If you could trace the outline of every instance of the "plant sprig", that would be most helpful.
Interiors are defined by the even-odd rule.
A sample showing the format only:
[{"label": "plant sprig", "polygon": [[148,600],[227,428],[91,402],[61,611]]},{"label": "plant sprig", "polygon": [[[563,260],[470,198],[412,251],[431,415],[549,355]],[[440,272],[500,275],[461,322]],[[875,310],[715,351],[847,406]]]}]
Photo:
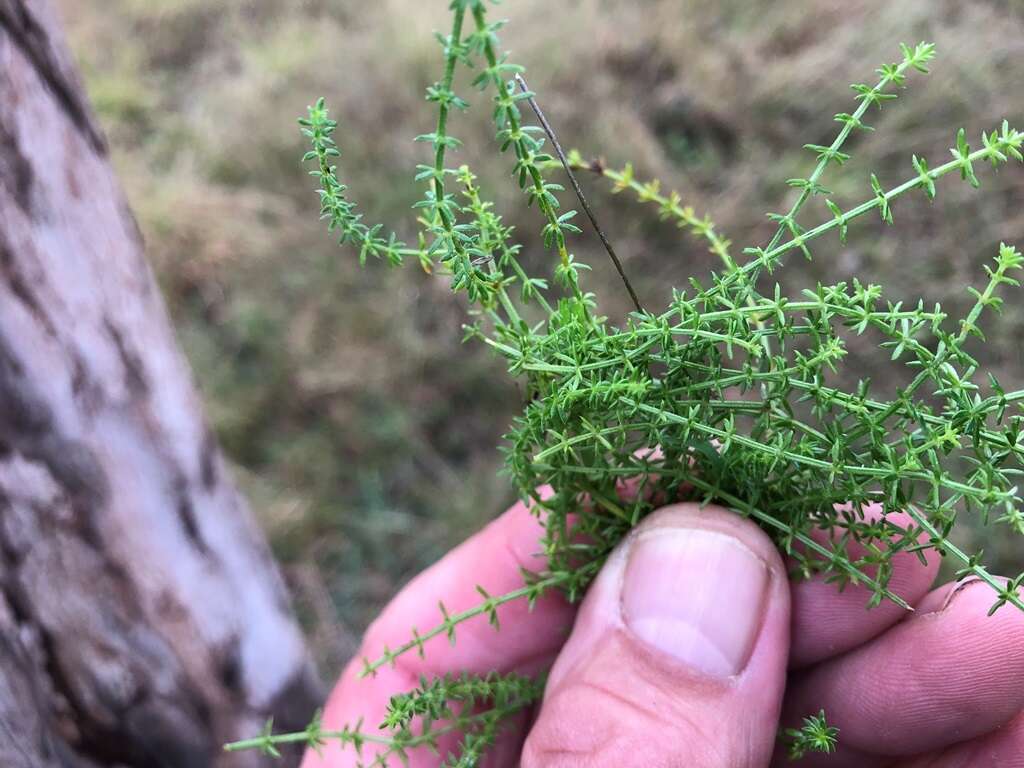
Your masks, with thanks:
[{"label": "plant sprig", "polygon": [[824,709],[817,714],[807,717],[799,728],[785,729],[781,735],[783,740],[788,744],[788,754],[791,760],[799,760],[812,752],[828,754],[835,751],[840,730],[827,724]]},{"label": "plant sprig", "polygon": [[330,729],[323,728],[322,715],[319,711],[304,731],[281,734],[273,733],[273,718],[269,719],[259,736],[227,744],[224,749],[230,752],[254,749],[272,757],[281,757],[281,746],[299,744],[319,754],[328,741],[350,747],[356,752],[358,768],[387,768],[393,757],[406,765],[410,750],[426,748],[441,756],[440,743],[446,737],[459,736],[455,751],[450,753],[441,761],[442,768],[472,768],[494,742],[507,719],[538,700],[543,690],[543,681],[516,675],[491,674],[481,677],[463,675],[446,675],[431,681],[424,679],[415,691],[395,695],[389,703],[387,715],[381,726],[389,735],[365,730],[362,721],[352,726]]},{"label": "plant sprig", "polygon": [[[709,218],[698,216],[675,192],[663,193],[659,181],[640,182],[629,164],[617,171],[570,152],[568,166],[592,170],[707,242],[724,267],[702,281],[692,277],[660,313],[635,312],[617,327],[597,313],[597,298],[585,291],[568,238],[579,230],[557,200],[562,188],[543,175],[557,163],[545,150],[541,128],[527,124],[519,105],[533,94],[516,90],[513,80],[524,71],[500,52],[499,23],[488,22],[486,0],[452,0],[452,32],[439,38],[444,51],[443,77],[426,91],[438,114],[433,132],[416,137],[433,148],[432,163],[418,166],[416,180],[428,184],[419,204],[421,231],[416,249],[363,223],[338,176],[334,124],[320,99],[301,122],[320,189],[321,216],[361,253],[396,264],[414,255],[426,269],[443,272],[471,304],[465,338],[479,340],[505,360],[510,374],[523,382],[527,396],[503,446],[507,473],[545,527],[539,546],[548,563],[515,591],[495,596],[480,588],[481,602],[451,614],[442,603],[437,625],[363,663],[367,675],[409,653],[426,654],[428,641],[442,636],[455,643],[462,623],[486,619],[498,630],[501,607],[517,599],[533,603],[553,589],[579,600],[613,548],[660,503],[673,499],[722,504],[762,525],[793,564],[796,574],[864,588],[871,607],[886,599],[909,608],[889,587],[895,555],[936,553],[959,561],[958,578],[979,578],[994,589],[993,611],[1008,605],[1024,610],[1022,575],[1005,582],[988,572],[980,554],[966,552],[950,538],[965,513],[1024,536],[1019,483],[1024,455],[1024,391],[1008,391],[972,356],[971,345],[983,337],[984,314],[1001,310],[1001,291],[1015,287],[1024,259],[1014,245],[1002,244],[967,314],[953,318],[939,306],[888,300],[881,286],[855,280],[794,291],[769,279],[792,251],[809,258],[830,232],[845,245],[856,220],[873,212],[892,225],[896,200],[917,189],[934,199],[940,179],[953,174],[977,188],[980,166],[1022,161],[1024,135],[1005,121],[974,149],[960,129],[947,162],[933,165],[915,154],[910,178],[888,190],[871,174],[869,198],[846,209],[829,197],[823,176],[850,160],[846,142],[855,131],[870,130],[867,113],[894,100],[912,72],[926,73],[936,53],[932,43],[901,47],[902,60],[880,67],[876,84],[854,84],[856,108],[834,116],[840,127],[831,145],[805,145],[817,158],[811,174],[788,182],[798,193],[765,245],[747,247],[742,264]],[[442,677],[395,696],[381,731],[324,730],[316,723],[300,734],[265,734],[231,748],[257,747],[271,753],[282,743],[377,745],[375,765],[459,731],[462,743],[446,764],[471,766],[489,745],[505,717],[539,697],[542,682],[491,675]],[[526,271],[512,233],[467,166],[447,167],[448,152],[458,146],[449,122],[469,105],[453,91],[457,67],[474,68],[476,88],[493,90],[494,124],[499,150],[515,155],[511,175],[539,214],[544,245],[553,255],[553,280]],[[868,338],[895,369],[906,365],[909,383],[886,396],[842,369],[850,341],[858,336]],[[794,755],[833,748],[837,734],[819,714],[788,733]],[[824,197],[826,218],[811,226],[798,222],[810,199]]]}]

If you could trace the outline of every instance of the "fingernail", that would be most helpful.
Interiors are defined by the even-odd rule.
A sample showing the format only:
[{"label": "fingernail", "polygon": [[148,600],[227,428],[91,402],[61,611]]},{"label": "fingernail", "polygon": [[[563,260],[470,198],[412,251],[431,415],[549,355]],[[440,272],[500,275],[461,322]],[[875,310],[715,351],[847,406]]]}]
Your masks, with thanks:
[{"label": "fingernail", "polygon": [[947,591],[935,590],[924,597],[914,608],[916,616],[923,616],[944,613],[954,602],[959,595],[976,585],[987,586],[981,579],[974,577],[969,577],[963,581],[952,585]]},{"label": "fingernail", "polygon": [[632,544],[625,572],[622,595],[622,613],[625,624],[643,642],[708,675],[723,677],[736,675],[745,668],[762,623],[769,577],[764,561],[734,537],[720,532],[691,528],[663,528],[646,531]]}]

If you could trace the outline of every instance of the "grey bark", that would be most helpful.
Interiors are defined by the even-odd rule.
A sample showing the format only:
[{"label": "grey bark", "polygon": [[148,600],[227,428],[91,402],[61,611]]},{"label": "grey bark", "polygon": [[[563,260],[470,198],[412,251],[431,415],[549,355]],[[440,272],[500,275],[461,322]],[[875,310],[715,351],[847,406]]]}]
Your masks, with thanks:
[{"label": "grey bark", "polygon": [[102,134],[93,120],[53,13],[46,0],[0,0],[0,766],[259,766],[268,759],[256,754],[226,755],[220,744],[256,733],[270,714],[284,727],[303,727],[322,694],[278,571],[203,419],[201,406],[143,253],[141,237],[110,167]]}]

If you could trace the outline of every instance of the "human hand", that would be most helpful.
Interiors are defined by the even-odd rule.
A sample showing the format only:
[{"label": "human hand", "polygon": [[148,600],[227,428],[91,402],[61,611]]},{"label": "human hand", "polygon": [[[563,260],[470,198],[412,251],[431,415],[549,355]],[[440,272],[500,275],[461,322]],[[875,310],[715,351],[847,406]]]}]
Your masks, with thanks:
[{"label": "human hand", "polygon": [[[424,659],[407,654],[373,678],[359,679],[359,661],[347,667],[323,713],[325,729],[363,719],[365,728],[382,722],[390,695],[416,687],[419,679],[456,671],[537,673],[551,667],[543,704],[506,730],[487,762],[492,766],[760,768],[788,764],[776,738],[780,724],[791,725],[824,707],[830,724],[840,728],[838,753],[808,756],[797,765],[839,768],[1023,768],[1024,756],[1024,615],[1009,608],[987,617],[993,594],[987,586],[969,583],[930,589],[938,567],[934,557],[925,565],[908,552],[896,555],[890,588],[916,608],[912,614],[889,602],[867,612],[868,593],[852,587],[842,592],[818,580],[790,583],[782,560],[769,538],[753,524],[722,508],[680,504],[651,514],[613,553],[577,611],[556,594],[544,596],[531,613],[521,601],[500,608],[500,633],[479,618],[460,626],[456,647],[439,637],[427,643]],[[517,505],[411,582],[367,631],[363,651],[371,657],[408,639],[410,628],[435,625],[441,598],[453,612],[478,604],[477,583],[496,595],[521,587],[520,568],[543,568],[535,554],[540,528],[525,507]],[[329,744],[320,756],[308,753],[302,768],[347,768],[357,763],[352,751]],[[412,768],[435,767],[439,758],[425,750],[409,754]]]}]

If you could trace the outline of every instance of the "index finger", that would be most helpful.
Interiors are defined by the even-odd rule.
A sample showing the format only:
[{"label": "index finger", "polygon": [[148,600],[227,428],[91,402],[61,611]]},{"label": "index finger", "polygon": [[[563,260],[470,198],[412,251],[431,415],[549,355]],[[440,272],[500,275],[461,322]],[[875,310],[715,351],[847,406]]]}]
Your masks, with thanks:
[{"label": "index finger", "polygon": [[[401,655],[369,677],[359,677],[365,662],[357,656],[346,668],[328,701],[323,717],[323,729],[336,729],[362,721],[363,732],[385,735],[376,728],[385,716],[390,697],[418,686],[420,676],[432,677],[460,672],[482,675],[492,671],[531,674],[549,667],[568,635],[575,611],[561,595],[550,591],[539,598],[531,610],[525,599],[504,603],[495,611],[501,631],[497,633],[483,614],[461,623],[455,628],[457,644],[453,646],[443,632],[422,643],[422,654],[412,651]],[[443,622],[439,601],[451,615],[470,609],[483,601],[478,586],[495,597],[524,587],[523,570],[539,571],[547,564],[539,548],[544,528],[524,503],[519,503],[411,581],[391,602],[366,633],[360,654],[373,659],[408,642],[416,629],[422,634]],[[321,757],[308,753],[302,767],[346,768],[357,764],[357,756],[350,748],[328,743]],[[411,767],[437,764],[436,756],[421,750],[422,754],[409,753]],[[518,742],[504,750],[515,751]],[[366,746],[363,757],[373,753]],[[513,743],[521,734],[511,734]]]}]

